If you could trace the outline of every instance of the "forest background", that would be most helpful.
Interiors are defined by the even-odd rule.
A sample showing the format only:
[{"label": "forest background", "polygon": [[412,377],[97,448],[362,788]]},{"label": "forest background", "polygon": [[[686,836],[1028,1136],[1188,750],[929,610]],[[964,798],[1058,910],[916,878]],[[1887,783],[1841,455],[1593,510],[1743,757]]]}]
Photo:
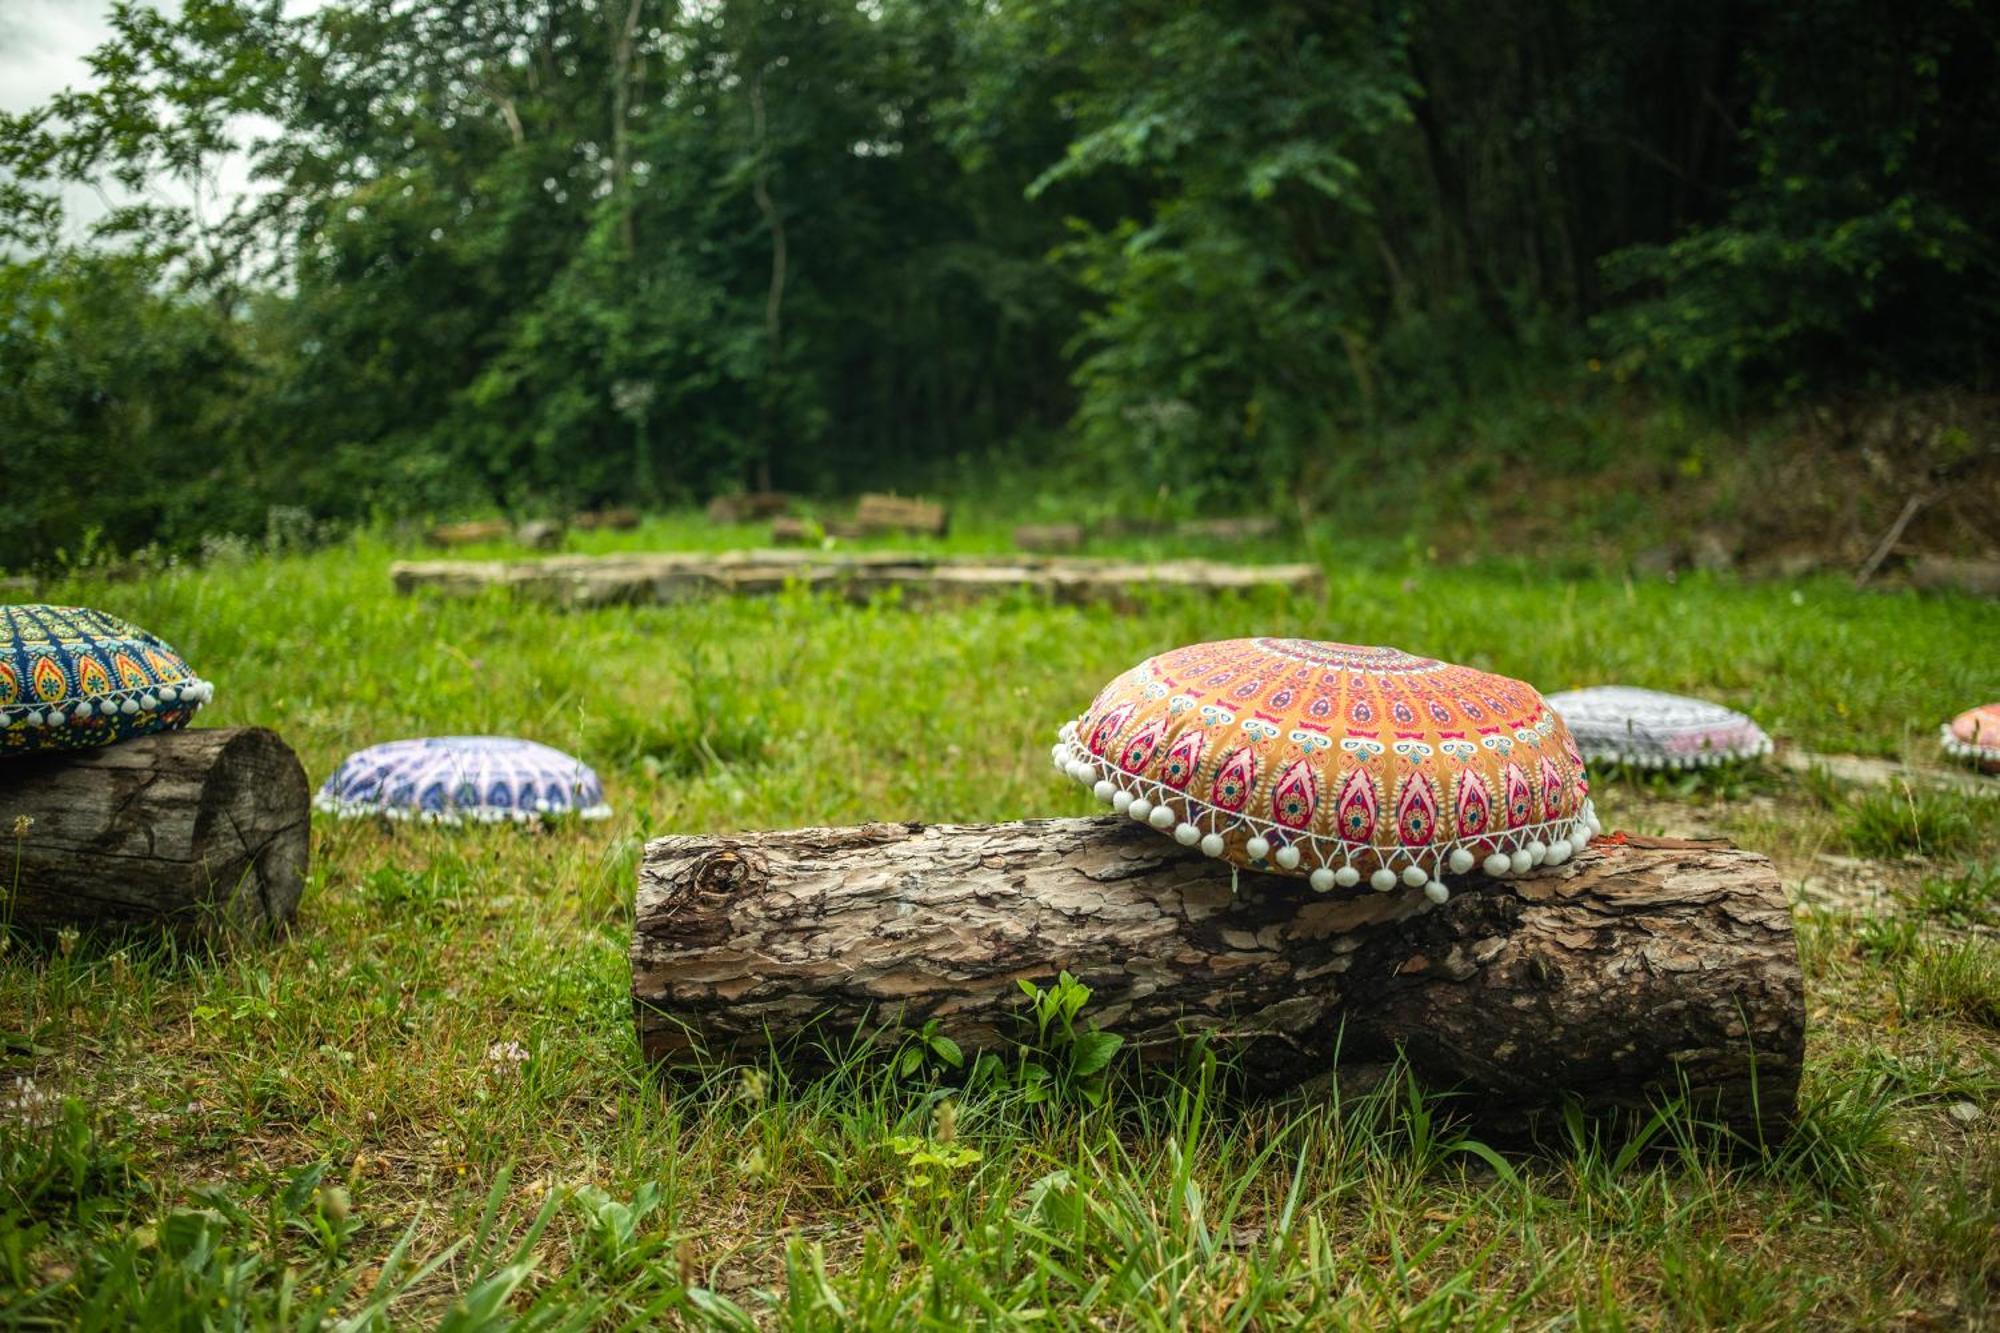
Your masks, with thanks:
[{"label": "forest background", "polygon": [[[1996,467],[1993,353],[2000,334],[2000,11],[1965,0],[1890,6],[1852,0],[1283,2],[851,0],[187,0],[176,8],[118,4],[84,83],[0,124],[0,448],[0,568],[41,568],[115,551],[192,552],[222,536],[294,541],[368,522],[497,510],[524,517],[620,502],[654,510],[768,485],[815,496],[926,486],[1033,513],[1254,512],[1353,519],[1392,541],[1525,547],[1552,540],[1646,542],[1663,519],[1721,530],[1734,556],[1778,549],[1804,532],[1870,540],[1908,495]],[[1947,507],[1929,521],[1945,546],[1992,543]],[[86,181],[114,202],[85,226],[61,202]],[[224,164],[247,165],[253,190],[218,191]]]}]

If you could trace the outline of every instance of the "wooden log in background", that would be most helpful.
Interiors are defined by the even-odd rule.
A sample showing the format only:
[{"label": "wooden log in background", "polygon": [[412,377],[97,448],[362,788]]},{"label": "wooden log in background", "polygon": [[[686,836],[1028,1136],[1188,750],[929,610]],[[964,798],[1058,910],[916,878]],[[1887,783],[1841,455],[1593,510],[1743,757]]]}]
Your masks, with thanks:
[{"label": "wooden log in background", "polygon": [[[655,839],[640,868],[632,962],[636,1021],[647,1056],[668,1062],[692,1053],[757,1058],[771,1039],[817,1026],[835,1040],[895,1019],[914,1027],[932,1018],[968,1051],[1002,1049],[1019,1030],[1021,978],[1045,984],[1066,968],[1097,991],[1088,1014],[1144,1058],[1176,1058],[1189,1032],[1204,1031],[1234,1050],[1253,1090],[1280,1091],[1329,1073],[1338,1047],[1342,1076],[1376,1077],[1400,1047],[1425,1083],[1465,1094],[1457,1105],[1497,1135],[1529,1133],[1567,1095],[1594,1112],[1637,1108],[1686,1088],[1707,1113],[1779,1134],[1794,1105],[1804,1039],[1803,991],[1787,898],[1767,858],[1714,843],[1600,841],[1569,863],[1513,881],[1463,875],[1441,907],[1412,892],[1316,895],[1296,880],[1232,871],[1128,820],[1111,817],[968,826],[887,825]],[[810,1067],[815,1051],[804,1042],[794,1056]]]},{"label": "wooden log in background", "polygon": [[786,515],[772,519],[771,540],[774,546],[818,545],[825,537],[852,538],[867,535],[853,522],[828,519],[812,519],[796,516]]},{"label": "wooden log in background", "polygon": [[1028,524],[1015,527],[1012,534],[1013,545],[1019,550],[1033,552],[1073,552],[1081,549],[1086,542],[1086,533],[1082,524],[1072,523]]},{"label": "wooden log in background", "polygon": [[[274,733],[261,727],[174,731],[87,750],[0,759],[0,890],[8,890],[7,918],[20,927],[164,923],[187,935],[269,930],[290,922],[305,883],[309,851],[310,814],[307,778],[294,752]],[[16,839],[17,820],[31,820]]]},{"label": "wooden log in background", "polygon": [[854,521],[862,533],[870,535],[903,532],[942,537],[948,531],[949,512],[945,505],[936,502],[885,494],[864,494],[858,501]]},{"label": "wooden log in background", "polygon": [[1244,541],[1274,536],[1279,531],[1279,521],[1272,515],[1253,515],[1240,517],[1186,520],[1177,525],[1175,531],[1182,538],[1224,541]]},{"label": "wooden log in background", "polygon": [[793,503],[793,497],[787,493],[775,491],[755,491],[717,496],[710,500],[705,511],[708,521],[718,524],[734,524],[776,517],[787,514]]},{"label": "wooden log in background", "polygon": [[608,530],[628,530],[638,527],[642,517],[636,509],[622,507],[604,510],[584,512],[573,516],[572,525],[581,531]]},{"label": "wooden log in background", "polygon": [[1021,590],[1038,590],[1064,602],[1119,601],[1147,588],[1178,588],[1207,592],[1272,588],[1310,594],[1321,586],[1322,572],[1311,564],[1242,565],[1190,560],[1149,563],[1102,559],[1021,556],[978,557],[879,552],[825,552],[805,549],[709,553],[693,552],[557,557],[515,561],[419,561],[394,563],[390,570],[398,592],[469,596],[497,587],[519,598],[570,607],[673,602],[710,594],[763,595],[795,583],[864,600],[894,588],[912,599],[966,599]]},{"label": "wooden log in background", "polygon": [[426,531],[425,538],[428,544],[441,547],[448,547],[507,541],[513,534],[513,526],[505,519],[484,519],[437,525]]}]

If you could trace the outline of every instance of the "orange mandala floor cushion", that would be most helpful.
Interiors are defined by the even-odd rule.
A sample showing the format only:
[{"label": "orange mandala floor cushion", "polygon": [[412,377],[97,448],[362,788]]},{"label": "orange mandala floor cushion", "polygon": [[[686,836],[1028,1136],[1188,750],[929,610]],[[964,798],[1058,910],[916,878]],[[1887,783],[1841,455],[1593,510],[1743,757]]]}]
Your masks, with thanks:
[{"label": "orange mandala floor cushion", "polygon": [[2000,773],[2000,702],[1967,710],[1941,729],[1941,745],[1948,754],[1971,762],[1982,771]]},{"label": "orange mandala floor cushion", "polygon": [[1569,859],[1597,830],[1583,761],[1565,725],[1533,688],[1519,681],[1386,648],[1264,637],[1193,645],[1151,658],[1110,682],[1081,717],[1064,727],[1052,754],[1056,765],[1117,810],[1246,869],[1307,877],[1318,892],[1367,882],[1379,892],[1404,884],[1446,901],[1445,873],[1511,875]]}]

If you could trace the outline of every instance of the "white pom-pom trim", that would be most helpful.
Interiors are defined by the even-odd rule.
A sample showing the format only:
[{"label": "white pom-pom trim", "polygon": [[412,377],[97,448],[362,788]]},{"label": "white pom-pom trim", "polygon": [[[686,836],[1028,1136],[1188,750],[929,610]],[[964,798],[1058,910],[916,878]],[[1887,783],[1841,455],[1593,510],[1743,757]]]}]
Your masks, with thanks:
[{"label": "white pom-pom trim", "polygon": [[1950,723],[1940,727],[1940,746],[1951,757],[1972,761],[1981,765],[2000,764],[2000,746],[1991,746],[1963,740],[1955,734]]},{"label": "white pom-pom trim", "polygon": [[1330,874],[1329,887],[1352,887],[1363,882],[1362,872],[1350,862],[1375,863],[1378,868],[1366,877],[1371,887],[1386,892],[1403,885],[1422,890],[1432,902],[1447,902],[1450,893],[1441,882],[1444,873],[1469,874],[1476,866],[1492,879],[1522,875],[1539,865],[1560,866],[1586,847],[1602,826],[1588,799],[1574,815],[1479,838],[1424,847],[1383,847],[1293,829],[1216,807],[1156,780],[1137,777],[1089,753],[1076,739],[1074,722],[1065,727],[1052,758],[1057,769],[1072,777],[1116,811],[1170,833],[1179,842],[1212,857],[1226,856],[1231,835],[1248,833],[1242,845],[1248,860],[1312,878],[1322,869]]},{"label": "white pom-pom trim", "polygon": [[469,823],[490,824],[510,823],[517,824],[540,823],[545,817],[571,815],[586,821],[609,819],[614,812],[610,804],[600,803],[585,807],[557,807],[545,800],[538,801],[533,809],[498,809],[491,807],[478,807],[471,809],[419,810],[404,806],[384,805],[371,801],[351,801],[321,792],[314,797],[313,808],[341,819],[375,817],[398,823],[412,822],[447,827],[458,827]]},{"label": "white pom-pom trim", "polygon": [[135,716],[142,711],[152,712],[177,702],[193,710],[213,697],[213,686],[206,682],[191,680],[182,685],[139,686],[95,693],[82,698],[54,703],[24,702],[0,707],[0,729],[16,726],[49,727],[86,723],[95,718],[110,720],[118,716]]},{"label": "white pom-pom trim", "polygon": [[1630,738],[1617,745],[1594,743],[1582,736],[1575,735],[1572,727],[1573,737],[1587,763],[1617,765],[1637,769],[1665,771],[1684,771],[1752,761],[1770,755],[1774,749],[1773,741],[1760,730],[1740,743],[1708,744],[1696,749],[1671,750],[1655,745],[1634,744]]}]

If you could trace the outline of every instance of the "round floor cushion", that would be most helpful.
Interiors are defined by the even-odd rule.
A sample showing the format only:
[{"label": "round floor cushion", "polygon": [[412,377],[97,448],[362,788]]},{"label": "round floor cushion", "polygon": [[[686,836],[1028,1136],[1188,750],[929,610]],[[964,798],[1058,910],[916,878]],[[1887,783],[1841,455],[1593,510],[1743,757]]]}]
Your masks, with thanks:
[{"label": "round floor cushion", "polygon": [[1445,873],[1511,875],[1569,858],[1595,831],[1584,764],[1562,722],[1525,683],[1389,648],[1292,639],[1261,638],[1197,644],[1152,657],[1113,680],[1079,718],[1063,727],[1052,755],[1057,765],[1118,811],[1244,868],[1305,877],[1320,892],[1367,882],[1373,889],[1422,888],[1435,902],[1446,900]]},{"label": "round floor cushion", "polygon": [[198,678],[177,652],[159,638],[112,615],[88,608],[32,604],[0,605],[0,757],[88,748],[183,727],[213,694],[212,685]]},{"label": "round floor cushion", "polygon": [[1968,710],[1943,727],[1941,733],[1941,743],[1946,752],[1954,757],[1970,761],[1985,772],[2000,773],[2000,701]]},{"label": "round floor cushion", "polygon": [[1587,761],[1602,763],[1621,763],[1647,768],[1689,768],[1753,759],[1771,752],[1772,740],[1749,716],[1710,701],[1643,688],[1612,685],[1568,691],[1549,696],[1546,703],[1564,719]]},{"label": "round floor cushion", "polygon": [[452,736],[394,741],[371,746],[348,756],[315,796],[315,807],[342,817],[374,816],[446,824],[468,822],[527,822],[570,813],[594,820],[610,816],[597,773],[574,756],[537,742],[498,736]]}]

